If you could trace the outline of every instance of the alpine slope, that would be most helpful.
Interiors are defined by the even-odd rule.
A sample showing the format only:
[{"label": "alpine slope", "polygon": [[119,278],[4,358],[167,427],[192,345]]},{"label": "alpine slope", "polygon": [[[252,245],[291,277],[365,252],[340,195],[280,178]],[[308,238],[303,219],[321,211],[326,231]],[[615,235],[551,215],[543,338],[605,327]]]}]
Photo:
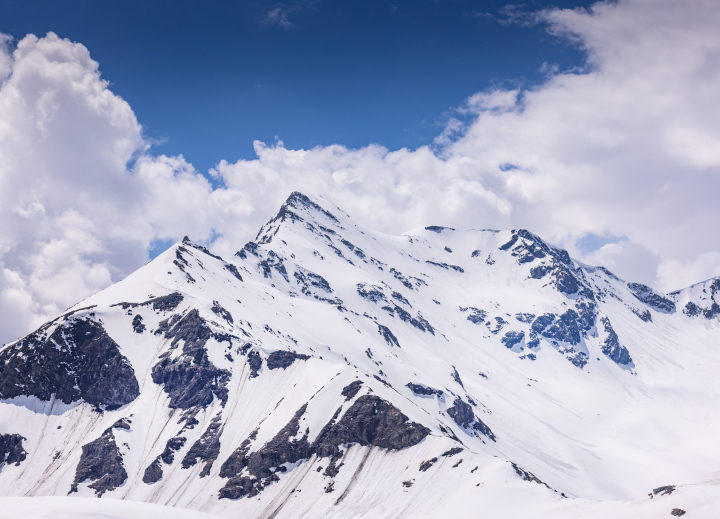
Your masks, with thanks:
[{"label": "alpine slope", "polygon": [[231,258],[222,258],[186,238],[122,281],[86,299],[32,333],[0,349],[0,496],[0,517],[10,509],[30,518],[40,499],[64,511],[74,503],[113,510],[117,499],[180,508],[186,513],[248,518],[377,518],[516,517],[561,518],[720,517],[720,277],[667,295],[641,284],[623,281],[606,269],[582,264],[527,230],[459,230],[431,225],[396,237],[371,231],[325,199],[293,193],[269,222]]}]

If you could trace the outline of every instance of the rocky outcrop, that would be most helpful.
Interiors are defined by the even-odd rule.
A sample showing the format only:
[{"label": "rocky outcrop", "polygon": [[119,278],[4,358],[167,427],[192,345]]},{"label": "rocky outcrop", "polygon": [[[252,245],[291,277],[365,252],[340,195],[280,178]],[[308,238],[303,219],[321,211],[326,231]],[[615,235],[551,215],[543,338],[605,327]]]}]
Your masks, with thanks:
[{"label": "rocky outcrop", "polygon": [[22,395],[33,396],[48,402],[53,397],[67,404],[83,400],[94,406],[96,410],[113,410],[131,402],[139,395],[139,386],[132,366],[120,352],[119,346],[106,332],[102,324],[90,315],[82,317],[69,316],[59,323],[51,322],[0,352],[0,399],[7,399]]},{"label": "rocky outcrop", "polygon": [[94,489],[97,496],[101,497],[106,491],[110,491],[124,484],[127,480],[128,476],[123,463],[122,455],[117,446],[113,429],[130,429],[128,419],[121,419],[112,426],[104,431],[99,438],[87,444],[82,446],[82,455],[77,467],[75,478],[69,493],[77,492],[79,484],[88,481],[93,481],[88,487]]},{"label": "rocky outcrop", "polygon": [[461,399],[458,397],[453,401],[453,406],[447,409],[448,415],[454,420],[456,424],[465,429],[479,433],[484,435],[493,441],[496,441],[496,437],[488,426],[478,418],[474,414],[472,407]]},{"label": "rocky outcrop", "polygon": [[272,370],[281,368],[285,369],[291,365],[296,360],[306,360],[310,358],[308,355],[300,354],[294,352],[283,350],[272,352],[267,358],[266,362],[268,369]]},{"label": "rocky outcrop", "polygon": [[247,445],[240,447],[223,465],[221,475],[230,479],[220,492],[220,498],[236,499],[245,496],[253,497],[266,486],[279,479],[278,473],[285,471],[284,466],[308,458],[314,454],[320,457],[329,457],[334,475],[339,468],[334,463],[341,457],[340,446],[354,444],[397,450],[416,445],[430,434],[430,430],[420,424],[410,421],[403,413],[386,401],[374,395],[365,395],[358,398],[339,420],[340,408],[335,414],[332,420],[326,424],[312,444],[307,441],[309,430],[298,439],[299,423],[307,408],[307,403],[299,409],[291,420],[276,436],[257,451],[248,455]]},{"label": "rocky outcrop", "polygon": [[7,464],[13,464],[18,467],[27,457],[27,453],[23,447],[23,441],[27,439],[18,434],[0,434],[0,471]]},{"label": "rocky outcrop", "polygon": [[[161,385],[170,398],[169,407],[187,410],[196,407],[207,407],[216,397],[224,403],[228,396],[227,384],[231,375],[229,371],[218,368],[209,361],[205,343],[212,339],[231,342],[232,336],[214,333],[200,316],[196,308],[182,316],[174,316],[168,320],[162,322],[155,333],[160,334],[164,332],[164,337],[172,340],[170,350],[160,356],[160,360],[152,367],[152,381]],[[177,356],[173,354],[180,341],[183,341],[181,354]]]},{"label": "rocky outcrop", "polygon": [[649,287],[639,283],[628,283],[627,286],[631,293],[639,300],[651,308],[662,313],[674,313],[676,310],[675,303],[669,299],[659,294]]},{"label": "rocky outcrop", "polygon": [[601,320],[605,331],[607,335],[601,346],[601,351],[618,365],[629,365],[633,363],[632,359],[627,349],[619,343],[619,339],[611,324],[609,319],[606,317],[602,317]]},{"label": "rocky outcrop", "polygon": [[219,455],[220,449],[220,438],[223,432],[223,428],[220,414],[213,419],[213,420],[201,437],[192,445],[182,460],[182,468],[186,470],[200,461],[206,463],[200,474],[201,478],[209,475],[212,465]]},{"label": "rocky outcrop", "polygon": [[348,401],[355,397],[360,390],[363,383],[361,380],[355,380],[343,388],[341,395],[345,397],[345,401]]}]

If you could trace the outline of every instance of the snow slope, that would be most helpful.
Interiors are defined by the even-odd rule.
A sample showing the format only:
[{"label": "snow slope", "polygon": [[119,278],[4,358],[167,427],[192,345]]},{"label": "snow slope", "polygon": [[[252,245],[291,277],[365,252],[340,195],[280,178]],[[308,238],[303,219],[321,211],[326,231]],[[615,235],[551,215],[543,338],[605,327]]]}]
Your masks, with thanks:
[{"label": "snow slope", "polygon": [[[619,279],[604,268],[582,265],[528,231],[457,230],[432,226],[392,237],[358,226],[344,211],[321,199],[294,193],[262,230],[232,258],[219,258],[186,239],[121,282],[91,297],[32,334],[0,349],[0,493],[9,496],[98,496],[166,505],[231,517],[439,517],[472,515],[481,508],[491,517],[648,517],[682,508],[691,517],[710,517],[718,506],[720,346],[720,278],[667,295]],[[672,493],[652,489],[674,485]]]}]

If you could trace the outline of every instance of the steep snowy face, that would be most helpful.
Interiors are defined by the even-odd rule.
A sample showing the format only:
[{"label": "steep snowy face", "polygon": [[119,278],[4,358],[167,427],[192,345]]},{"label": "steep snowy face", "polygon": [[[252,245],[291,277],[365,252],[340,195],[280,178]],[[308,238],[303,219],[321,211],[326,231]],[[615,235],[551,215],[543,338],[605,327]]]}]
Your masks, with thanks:
[{"label": "steep snowy face", "polygon": [[673,301],[677,302],[683,313],[689,317],[700,317],[709,320],[717,319],[720,315],[720,276],[701,283],[699,283],[685,289],[672,292],[669,296]]},{"label": "steep snowy face", "polygon": [[340,209],[323,200],[294,192],[271,220],[231,258],[222,259],[186,238],[121,282],[89,298],[26,337],[0,350],[0,486],[6,495],[66,495],[116,497],[178,506],[230,516],[267,517],[375,517],[380,502],[387,517],[441,517],[448,498],[468,505],[494,495],[538,503],[581,503],[583,499],[638,499],[659,486],[693,480],[719,468],[718,418],[707,419],[708,409],[720,405],[718,279],[665,296],[642,284],[624,282],[604,268],[582,265],[529,231],[458,230],[431,225],[400,236],[383,235],[358,225]]}]

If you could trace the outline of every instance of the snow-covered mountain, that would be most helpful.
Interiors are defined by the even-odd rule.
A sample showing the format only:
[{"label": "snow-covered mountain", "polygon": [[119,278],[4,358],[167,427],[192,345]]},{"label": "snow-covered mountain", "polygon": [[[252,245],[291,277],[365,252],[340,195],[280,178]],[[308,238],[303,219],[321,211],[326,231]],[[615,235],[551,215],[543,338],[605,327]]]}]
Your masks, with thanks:
[{"label": "snow-covered mountain", "polygon": [[665,296],[642,284],[624,282],[604,268],[583,265],[528,231],[457,230],[434,225],[393,237],[356,225],[346,213],[324,200],[294,192],[273,218],[234,257],[223,259],[186,239],[117,284],[76,305],[27,336],[0,349],[0,493],[17,506],[19,496],[97,496],[161,504],[230,517],[267,518],[372,518],[511,517],[653,517],[688,512],[688,517],[711,517],[720,507],[720,277]]}]

